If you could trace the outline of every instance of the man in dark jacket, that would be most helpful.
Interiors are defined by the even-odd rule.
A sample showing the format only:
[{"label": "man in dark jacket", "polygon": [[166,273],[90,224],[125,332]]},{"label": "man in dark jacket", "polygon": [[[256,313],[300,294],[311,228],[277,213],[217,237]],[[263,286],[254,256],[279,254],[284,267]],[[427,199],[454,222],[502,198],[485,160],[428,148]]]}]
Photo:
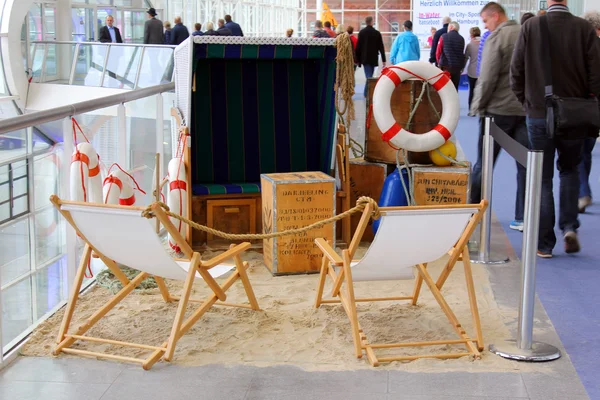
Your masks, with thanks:
[{"label": "man in dark jacket", "polygon": [[[381,54],[383,68],[386,64],[386,59],[384,46],[381,34],[373,26],[373,17],[369,16],[364,20],[367,26],[359,32],[356,50],[356,55],[359,68],[362,64],[367,80],[372,77],[374,73],[374,69],[378,66],[378,54]],[[365,82],[364,96],[367,97],[367,82]]]},{"label": "man in dark jacket", "polygon": [[315,38],[330,38],[329,34],[324,30],[322,21],[318,20],[315,23],[315,30],[313,33],[312,37]]},{"label": "man in dark jacket", "polygon": [[206,36],[219,36],[219,33],[215,30],[214,29],[214,24],[211,22],[207,22],[206,25],[206,30],[203,35]]},{"label": "man in dark jacket", "polygon": [[[579,183],[578,168],[583,148],[583,139],[573,138],[574,134],[559,137],[549,138],[546,131],[546,119],[544,65],[544,49],[550,49],[553,94],[562,97],[586,98],[591,94],[600,95],[600,48],[597,42],[596,32],[588,22],[571,14],[563,1],[548,0],[548,11],[545,16],[531,18],[523,25],[515,47],[511,65],[511,87],[526,111],[529,138],[531,149],[544,151],[538,252],[538,256],[546,258],[552,257],[552,251],[556,243],[556,236],[554,230],[555,220],[555,210],[553,192],[553,181],[555,152],[559,153],[557,163],[560,176],[560,194],[559,227],[563,233],[565,252],[574,253],[581,250],[576,231],[579,227],[578,214],[578,203]],[[547,18],[549,29],[549,37],[543,37],[540,28],[541,18]]]},{"label": "man in dark jacket", "polygon": [[163,31],[163,24],[160,20],[156,18],[156,12],[154,8],[149,8],[147,12],[148,19],[145,23],[144,30],[144,44],[164,44]]},{"label": "man in dark jacket", "polygon": [[174,20],[175,25],[172,29],[171,36],[171,40],[170,44],[174,45],[178,45],[187,39],[190,35],[188,30],[186,26],[182,24],[181,17],[175,17]]},{"label": "man in dark jacket", "polygon": [[106,18],[106,25],[99,30],[99,42],[106,43],[123,43],[122,38],[120,32],[118,28],[113,26],[114,19],[110,14]]},{"label": "man in dark jacket", "polygon": [[229,15],[225,15],[224,20],[225,18],[225,27],[231,31],[232,32],[232,36],[237,36],[244,37],[243,32],[239,24],[236,23],[232,21],[232,17]]},{"label": "man in dark jacket", "polygon": [[232,31],[225,26],[225,22],[223,19],[219,19],[218,22],[218,27],[217,31],[220,37],[221,36],[232,36]]},{"label": "man in dark jacket", "polygon": [[201,27],[202,27],[201,23],[195,23],[195,30],[196,31],[192,32],[192,36],[202,36],[203,34],[202,30],[201,32]]},{"label": "man in dark jacket", "polygon": [[437,65],[436,56],[437,48],[440,37],[448,32],[448,26],[451,21],[450,17],[444,17],[442,21],[443,25],[442,29],[437,30],[434,36],[433,36],[429,62]]},{"label": "man in dark jacket", "polygon": [[457,90],[459,86],[461,73],[465,65],[464,48],[465,50],[465,40],[459,33],[460,25],[454,21],[448,25],[448,32],[442,36],[443,46],[439,64],[441,69],[450,73],[451,79]]}]

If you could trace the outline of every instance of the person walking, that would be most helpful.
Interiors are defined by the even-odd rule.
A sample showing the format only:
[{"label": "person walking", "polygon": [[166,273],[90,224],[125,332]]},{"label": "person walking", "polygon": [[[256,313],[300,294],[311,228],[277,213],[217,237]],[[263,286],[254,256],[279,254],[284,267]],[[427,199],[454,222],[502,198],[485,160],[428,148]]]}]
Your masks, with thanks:
[{"label": "person walking", "polygon": [[[543,168],[538,251],[538,256],[550,259],[557,240],[554,229],[555,221],[555,208],[553,190],[554,158],[558,152],[557,164],[560,178],[560,191],[559,228],[563,234],[564,248],[566,253],[575,253],[581,250],[576,230],[580,227],[578,218],[579,176],[578,167],[582,159],[583,145],[582,133],[577,131],[563,132],[560,136],[548,137],[546,126],[545,69],[550,67],[552,80],[553,94],[560,97],[585,98],[591,93],[600,95],[600,49],[596,32],[588,21],[574,16],[570,13],[565,0],[548,0],[548,11],[546,15],[529,19],[522,27],[516,43],[511,65],[511,87],[518,99],[525,107],[530,145],[531,149],[543,151]],[[542,34],[542,24],[545,20],[550,28],[548,34]],[[545,65],[545,51],[550,51],[551,66]]]},{"label": "person walking", "polygon": [[162,21],[156,18],[156,12],[154,8],[149,8],[147,11],[148,18],[144,26],[144,44],[164,44],[163,27]]},{"label": "person walking", "polygon": [[[510,67],[514,46],[520,31],[520,26],[516,21],[508,19],[504,8],[496,2],[490,2],[482,8],[480,15],[485,26],[491,33],[486,42],[480,74],[478,79],[470,112],[471,115],[488,116],[493,118],[496,125],[511,137],[528,149],[528,141],[527,128],[524,110],[510,87]],[[526,177],[525,167],[516,162],[517,170],[517,187],[515,205],[514,219],[510,224],[511,229],[522,231],[524,213]],[[471,178],[471,203],[479,203],[481,199],[481,181],[483,133],[481,128],[478,143],[478,156]],[[494,143],[493,158],[494,164],[501,149],[498,144]],[[478,43],[472,49],[478,50]]]},{"label": "person walking", "polygon": [[[356,49],[356,54],[359,68],[362,64],[367,80],[373,76],[375,67],[378,67],[378,54],[381,54],[382,66],[386,67],[386,61],[385,50],[382,38],[381,33],[373,27],[373,17],[369,16],[365,18],[366,27],[359,31]],[[364,96],[367,97],[367,83],[365,81]]]},{"label": "person walking", "polygon": [[218,27],[217,31],[220,37],[221,36],[233,36],[232,31],[228,28],[225,26],[225,22],[224,19],[219,19],[218,22]]},{"label": "person walking", "polygon": [[[589,183],[589,176],[591,171],[592,161],[592,152],[596,143],[596,138],[591,137],[584,140],[584,146],[581,163],[579,165],[579,172],[580,184],[578,206],[579,213],[584,213],[587,207],[592,204],[592,195]],[[600,44],[600,12],[596,11],[588,11],[582,17],[589,22],[596,31],[598,37],[598,41]]]},{"label": "person walking", "polygon": [[105,19],[106,25],[102,27],[99,31],[99,42],[106,43],[123,43],[122,37],[118,28],[113,26],[114,22],[114,18],[109,14]]},{"label": "person walking", "polygon": [[225,27],[231,31],[232,35],[232,36],[236,36],[243,37],[244,35],[240,25],[232,21],[232,19],[231,15],[225,15],[224,20],[225,18]]},{"label": "person walking", "polygon": [[192,36],[202,36],[203,34],[202,30],[201,32],[201,27],[202,27],[201,23],[195,23],[194,27],[196,31],[192,32]]},{"label": "person walking", "polygon": [[420,47],[418,38],[412,31],[413,23],[409,20],[403,22],[404,31],[397,36],[393,43],[390,53],[390,63],[393,65],[406,61],[418,61],[420,58]]},{"label": "person walking", "polygon": [[439,63],[441,69],[450,73],[451,79],[457,90],[459,86],[461,74],[465,64],[464,52],[465,46],[465,40],[459,33],[460,26],[459,26],[458,22],[452,21],[448,27],[448,32],[442,36],[443,46]]},{"label": "person walking", "polygon": [[175,25],[171,32],[171,39],[170,44],[174,45],[178,45],[187,39],[190,35],[188,30],[186,26],[182,22],[181,17],[175,17],[174,20]]},{"label": "person walking", "polygon": [[336,33],[335,32],[332,28],[331,23],[330,21],[325,21],[323,25],[324,25],[324,31],[330,36],[328,37],[334,38],[336,37]]},{"label": "person walking", "polygon": [[219,33],[215,30],[214,29],[214,24],[211,22],[207,22],[206,25],[206,30],[203,35],[206,36],[219,36]]},{"label": "person walking", "polygon": [[465,62],[469,62],[468,63],[467,73],[469,82],[469,87],[468,106],[470,110],[472,102],[475,87],[477,82],[478,77],[477,70],[477,59],[480,42],[480,38],[481,32],[479,27],[472,27],[470,30],[470,35],[471,39],[467,46],[465,50]]},{"label": "person walking", "polygon": [[448,26],[451,21],[450,17],[447,16],[442,19],[443,26],[441,29],[437,30],[433,36],[430,53],[430,57],[429,62],[437,66],[437,62],[436,58],[438,41],[442,36],[448,32]]},{"label": "person walking", "polygon": [[168,21],[164,21],[163,25],[164,29],[163,38],[163,44],[170,45],[172,40],[172,27],[170,22]]},{"label": "person walking", "polygon": [[330,35],[323,29],[323,25],[321,21],[317,20],[316,22],[315,20],[315,30],[313,33],[312,37],[315,38],[330,38]]}]

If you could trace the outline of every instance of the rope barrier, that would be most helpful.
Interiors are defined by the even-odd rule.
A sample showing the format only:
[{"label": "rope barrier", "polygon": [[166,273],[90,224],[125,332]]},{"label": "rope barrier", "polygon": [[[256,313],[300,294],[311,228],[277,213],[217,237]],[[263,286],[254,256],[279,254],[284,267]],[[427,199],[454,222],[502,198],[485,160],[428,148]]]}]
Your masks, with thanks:
[{"label": "rope barrier", "polygon": [[329,224],[334,223],[352,215],[363,211],[368,204],[372,204],[373,210],[371,216],[375,220],[380,218],[379,208],[376,201],[372,198],[363,196],[357,200],[357,205],[351,209],[340,214],[322,221],[318,221],[305,227],[265,234],[232,234],[214,229],[204,225],[199,224],[178,214],[171,212],[167,204],[160,202],[156,202],[149,206],[142,212],[142,216],[149,219],[155,217],[152,207],[157,203],[167,215],[189,225],[193,228],[207,233],[216,236],[229,240],[251,240],[270,239],[285,236],[295,235],[319,228]]}]

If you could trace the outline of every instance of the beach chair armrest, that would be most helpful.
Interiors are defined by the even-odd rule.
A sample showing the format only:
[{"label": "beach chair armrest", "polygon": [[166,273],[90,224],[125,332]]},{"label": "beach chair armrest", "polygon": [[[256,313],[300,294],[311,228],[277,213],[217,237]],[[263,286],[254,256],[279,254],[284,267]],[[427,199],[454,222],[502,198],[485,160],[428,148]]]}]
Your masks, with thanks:
[{"label": "beach chair armrest", "polygon": [[245,242],[240,244],[239,244],[229,250],[206,261],[201,261],[202,268],[208,269],[220,264],[225,261],[232,258],[237,255],[241,253],[251,247],[251,243]]},{"label": "beach chair armrest", "polygon": [[343,261],[340,255],[338,255],[325,239],[321,238],[317,238],[315,241],[316,245],[321,249],[323,253],[330,261],[333,265],[338,266],[343,266]]}]

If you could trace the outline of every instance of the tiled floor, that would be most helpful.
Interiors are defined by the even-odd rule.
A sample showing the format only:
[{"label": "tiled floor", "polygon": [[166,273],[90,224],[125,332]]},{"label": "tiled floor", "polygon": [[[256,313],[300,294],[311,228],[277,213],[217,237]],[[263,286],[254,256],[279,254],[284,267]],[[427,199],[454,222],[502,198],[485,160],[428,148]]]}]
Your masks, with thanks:
[{"label": "tiled floor", "polygon": [[0,398],[10,400],[51,400],[100,399],[189,400],[286,399],[376,400],[383,399],[429,400],[488,399],[502,400],[515,399],[550,400],[557,399],[582,400],[588,398],[580,384],[564,375],[505,373],[474,373],[458,372],[439,374],[379,370],[338,372],[306,372],[297,367],[288,366],[263,368],[242,366],[228,367],[220,365],[197,367],[187,367],[161,364],[149,371],[144,371],[140,368],[116,363],[81,359],[21,358],[0,374]]}]

